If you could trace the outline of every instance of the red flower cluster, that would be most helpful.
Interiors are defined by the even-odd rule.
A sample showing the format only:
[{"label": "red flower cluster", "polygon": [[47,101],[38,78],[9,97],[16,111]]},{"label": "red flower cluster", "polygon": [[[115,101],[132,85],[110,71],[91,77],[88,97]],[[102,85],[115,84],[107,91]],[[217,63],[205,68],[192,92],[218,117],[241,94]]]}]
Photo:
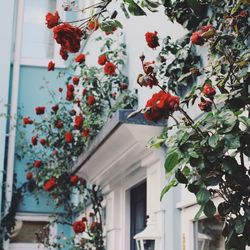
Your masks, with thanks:
[{"label": "red flower cluster", "polygon": [[74,175],[70,177],[70,180],[71,184],[75,186],[76,185],[77,185],[79,178],[77,175]]},{"label": "red flower cluster", "polygon": [[73,136],[71,132],[66,132],[64,136],[64,138],[67,143],[71,143],[73,140]]},{"label": "red flower cluster", "polygon": [[82,133],[82,135],[85,139],[86,138],[89,136],[90,130],[89,129],[85,129]]},{"label": "red flower cluster", "polygon": [[179,101],[180,103],[179,97],[171,95],[170,93],[161,90],[160,92],[154,94],[151,99],[147,101],[146,108],[146,113],[145,111],[144,116],[147,120],[151,121],[155,121],[155,122],[165,117],[168,117],[169,113],[173,112],[179,108]]},{"label": "red flower cluster", "polygon": [[94,105],[96,101],[94,96],[92,95],[91,95],[87,97],[87,101],[90,106]]},{"label": "red flower cluster", "polygon": [[33,164],[34,167],[39,168],[44,164],[39,160],[35,160]]},{"label": "red flower cluster", "polygon": [[60,51],[59,55],[60,54],[62,59],[65,60],[67,60],[69,55],[68,56],[68,52],[64,49],[62,48],[61,47]]},{"label": "red flower cluster", "polygon": [[149,47],[154,49],[155,48],[159,46],[159,39],[157,35],[158,34],[155,30],[155,32],[147,32],[145,35],[146,40],[147,44]]},{"label": "red flower cluster", "polygon": [[53,61],[49,61],[48,65],[47,69],[48,67],[48,71],[54,71],[55,67],[55,63]]},{"label": "red flower cluster", "polygon": [[94,18],[93,19],[89,21],[88,26],[89,30],[95,31],[99,28],[99,24],[98,19]]},{"label": "red flower cluster", "polygon": [[74,85],[78,85],[79,81],[79,77],[78,76],[74,76],[72,79],[72,81]]},{"label": "red flower cluster", "polygon": [[74,100],[74,86],[72,84],[68,84],[67,86],[66,99],[66,100],[70,101]]},{"label": "red flower cluster", "polygon": [[216,93],[216,90],[212,87],[210,83],[205,83],[205,85],[204,85],[202,93],[207,97],[209,98],[213,98]]},{"label": "red flower cluster", "polygon": [[85,223],[81,220],[82,221],[77,221],[73,223],[72,227],[75,233],[76,234],[83,233],[85,231],[86,227]]},{"label": "red flower cluster", "polygon": [[56,113],[58,111],[59,107],[59,105],[57,104],[53,106],[52,105],[52,110]]},{"label": "red flower cluster", "polygon": [[110,75],[114,75],[116,70],[116,65],[111,62],[107,62],[104,67],[104,70],[105,74]]},{"label": "red flower cluster", "polygon": [[44,190],[48,191],[49,192],[56,186],[57,182],[56,183],[56,178],[55,177],[51,177],[47,182],[45,182],[43,186]]},{"label": "red flower cluster", "polygon": [[35,108],[36,113],[37,115],[41,115],[45,113],[45,107],[43,106],[39,106]]},{"label": "red flower cluster", "polygon": [[59,120],[58,119],[55,123],[55,127],[59,129],[63,127],[63,121]]},{"label": "red flower cluster", "polygon": [[58,44],[60,44],[62,49],[65,51],[75,53],[79,51],[80,47],[81,38],[83,34],[83,32],[77,27],[71,25],[67,23],[62,23],[64,24],[58,25],[53,29],[54,34],[54,38]]},{"label": "red flower cluster", "polygon": [[104,53],[102,56],[101,54],[98,58],[98,64],[102,66],[105,65],[106,61],[107,63],[107,57]]},{"label": "red flower cluster", "polygon": [[33,136],[31,139],[32,146],[33,144],[34,146],[37,145],[37,136]]},{"label": "red flower cluster", "polygon": [[86,58],[85,54],[81,54],[83,53],[79,54],[76,58],[75,56],[75,60],[74,58],[75,62],[79,63],[80,64],[84,62],[85,62]]},{"label": "red flower cluster", "polygon": [[84,119],[81,115],[77,115],[76,117],[75,115],[74,127],[75,129],[80,130],[82,128]]},{"label": "red flower cluster", "polygon": [[203,98],[201,98],[201,101],[198,105],[200,109],[201,110],[207,112],[211,111],[212,109],[212,102],[209,100],[207,100]]},{"label": "red flower cluster", "polygon": [[33,177],[33,173],[32,172],[28,172],[26,175],[26,179],[29,180],[31,180]]},{"label": "red flower cluster", "polygon": [[24,125],[33,124],[33,120],[32,120],[28,117],[24,117],[23,119],[23,123]]},{"label": "red flower cluster", "polygon": [[57,10],[54,14],[50,13],[51,12],[47,13],[46,17],[47,27],[50,29],[58,25],[59,24],[58,20],[59,22],[60,17],[58,13],[58,12]]},{"label": "red flower cluster", "polygon": [[47,142],[46,139],[42,138],[41,140],[40,138],[40,144],[42,145],[46,145]]},{"label": "red flower cluster", "polygon": [[199,31],[194,32],[191,37],[191,40],[192,44],[201,45],[199,46],[204,45],[205,41],[210,38],[214,36],[215,32],[215,31],[214,27],[210,24],[209,25],[203,26],[201,27]]}]

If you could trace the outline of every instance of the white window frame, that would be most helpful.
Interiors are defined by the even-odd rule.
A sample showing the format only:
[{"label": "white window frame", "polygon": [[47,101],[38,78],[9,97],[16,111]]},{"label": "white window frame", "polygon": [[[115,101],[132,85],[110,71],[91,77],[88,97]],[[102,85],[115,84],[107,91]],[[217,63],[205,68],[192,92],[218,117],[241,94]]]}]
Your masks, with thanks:
[{"label": "white window frame", "polygon": [[[17,213],[16,218],[16,219],[20,221],[41,222],[50,222],[51,220],[49,215],[42,214],[26,213]],[[9,250],[33,250],[37,249],[42,250],[49,250],[41,244],[33,243],[9,243]],[[54,239],[57,234],[57,226],[55,223],[54,225],[50,227],[50,234],[51,240]]]}]

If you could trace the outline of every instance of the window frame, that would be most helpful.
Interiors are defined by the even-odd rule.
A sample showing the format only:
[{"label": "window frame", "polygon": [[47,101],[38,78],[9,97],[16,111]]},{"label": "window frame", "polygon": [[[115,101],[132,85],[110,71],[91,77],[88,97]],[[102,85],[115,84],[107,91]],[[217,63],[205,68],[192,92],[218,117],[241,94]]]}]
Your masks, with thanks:
[{"label": "window frame", "polygon": [[[34,222],[49,222],[51,221],[50,216],[51,215],[28,213],[17,213],[16,218],[17,220]],[[9,249],[12,250],[33,250],[37,248],[37,249],[44,250],[49,250],[41,244],[33,243],[9,243]],[[50,234],[51,238],[54,238],[57,234],[57,226],[55,223],[54,225],[50,227]]]}]

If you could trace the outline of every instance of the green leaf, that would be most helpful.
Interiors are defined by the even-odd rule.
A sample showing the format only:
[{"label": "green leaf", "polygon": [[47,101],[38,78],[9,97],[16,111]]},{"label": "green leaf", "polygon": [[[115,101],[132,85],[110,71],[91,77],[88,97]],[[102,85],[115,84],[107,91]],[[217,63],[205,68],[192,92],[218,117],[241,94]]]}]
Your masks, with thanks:
[{"label": "green leaf", "polygon": [[200,206],[200,207],[197,213],[196,214],[194,219],[197,221],[197,219],[198,221],[204,209],[204,205]]},{"label": "green leaf", "polygon": [[210,198],[210,192],[205,188],[201,188],[196,195],[197,202],[200,204],[204,204],[208,202]]},{"label": "green leaf", "polygon": [[232,175],[237,172],[238,164],[235,158],[229,157],[231,156],[226,156],[223,160],[222,162],[223,164],[224,169],[227,173]]},{"label": "green leaf", "polygon": [[165,161],[165,165],[164,163],[166,173],[168,173],[172,171],[178,163],[179,161],[179,154],[176,152],[172,152],[174,153],[169,154]]},{"label": "green leaf", "polygon": [[146,14],[142,8],[136,3],[132,0],[125,0],[126,3],[128,3],[128,10],[131,14],[135,16],[139,16],[146,15]]},{"label": "green leaf", "polygon": [[219,140],[219,136],[217,134],[213,134],[213,135],[209,137],[208,142],[209,146],[213,148],[216,148],[218,144]]},{"label": "green leaf", "polygon": [[160,200],[162,200],[163,196],[173,187],[177,185],[178,183],[176,179],[172,179],[163,189],[160,196]]},{"label": "green leaf", "polygon": [[230,134],[226,134],[224,137],[225,142],[225,146],[229,149],[236,149],[240,147],[240,139],[238,135],[234,136],[236,135]]},{"label": "green leaf", "polygon": [[248,117],[242,116],[243,117],[238,117],[238,120],[249,128],[250,126],[250,119]]},{"label": "green leaf", "polygon": [[244,148],[243,152],[246,156],[250,157],[250,146],[249,146],[245,148]]},{"label": "green leaf", "polygon": [[238,218],[236,221],[235,226],[235,230],[237,234],[241,234],[243,233],[246,222],[246,218],[244,217],[240,217],[242,218]]},{"label": "green leaf", "polygon": [[213,201],[210,200],[205,204],[204,209],[204,213],[208,218],[212,218],[216,212],[216,208],[213,202]]}]

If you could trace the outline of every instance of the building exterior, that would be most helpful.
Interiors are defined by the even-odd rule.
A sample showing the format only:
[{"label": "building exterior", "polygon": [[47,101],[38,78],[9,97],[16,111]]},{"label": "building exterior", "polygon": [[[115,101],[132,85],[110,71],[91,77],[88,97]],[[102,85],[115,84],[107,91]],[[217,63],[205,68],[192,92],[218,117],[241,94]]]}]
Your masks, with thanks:
[{"label": "building exterior", "polygon": [[[156,236],[157,246],[156,250],[201,250],[209,249],[206,245],[213,240],[215,249],[224,249],[223,240],[219,235],[222,229],[222,223],[216,218],[209,220],[201,216],[201,220],[195,222],[193,218],[198,209],[195,198],[186,192],[184,187],[177,187],[166,194],[162,202],[160,200],[160,193],[166,182],[164,168],[165,149],[150,149],[145,147],[150,138],[159,134],[166,124],[148,124],[139,116],[135,118],[127,119],[127,111],[120,110],[106,125],[93,142],[89,150],[80,157],[74,169],[78,175],[102,187],[104,196],[105,234],[107,250],[136,250],[134,236],[144,230],[147,225],[153,226]],[[66,67],[58,57],[58,49],[44,23],[44,17],[47,12],[61,7],[61,1],[51,0],[10,0],[4,2],[0,10],[1,23],[5,23],[4,30],[4,38],[0,39],[3,44],[0,48],[1,90],[0,97],[1,103],[11,103],[10,110],[1,105],[1,113],[9,111],[10,115],[20,114],[33,115],[35,106],[48,101],[45,91],[40,89],[45,77],[49,82],[53,82],[55,88],[60,87],[60,82],[57,78],[57,74],[62,68]],[[148,60],[154,60],[157,52],[148,49],[144,41],[144,34],[148,31],[158,31],[163,37],[168,35],[176,39],[182,36],[185,32],[179,26],[168,21],[162,12],[155,14],[150,13],[147,17],[132,18],[128,20],[124,19],[124,38],[127,45],[128,57],[127,71],[129,76],[130,88],[138,88],[138,92],[139,107],[143,107],[148,99],[156,89],[139,88],[135,80],[141,71],[139,57],[143,51]],[[22,221],[23,228],[30,237],[18,236],[6,243],[5,249],[18,250],[33,250],[39,247],[31,233],[43,226],[54,211],[53,202],[47,204],[46,197],[41,197],[38,205],[33,197],[25,197],[25,201],[20,205],[17,217],[18,221]],[[15,152],[18,139],[15,129],[1,116],[0,123],[0,183],[5,177],[9,185],[6,189],[2,189],[0,202],[6,203],[11,200],[13,177],[15,172],[19,184],[25,179],[23,164],[15,158]],[[47,63],[49,59],[55,60],[57,68],[53,74],[47,74]],[[56,226],[50,230],[56,234],[63,231],[66,236],[72,233],[70,228],[61,228]],[[85,52],[94,48],[91,37],[83,49]],[[197,110],[193,110],[194,116],[198,115]],[[6,176],[2,175],[5,170]],[[147,216],[149,217],[146,225]]]}]

